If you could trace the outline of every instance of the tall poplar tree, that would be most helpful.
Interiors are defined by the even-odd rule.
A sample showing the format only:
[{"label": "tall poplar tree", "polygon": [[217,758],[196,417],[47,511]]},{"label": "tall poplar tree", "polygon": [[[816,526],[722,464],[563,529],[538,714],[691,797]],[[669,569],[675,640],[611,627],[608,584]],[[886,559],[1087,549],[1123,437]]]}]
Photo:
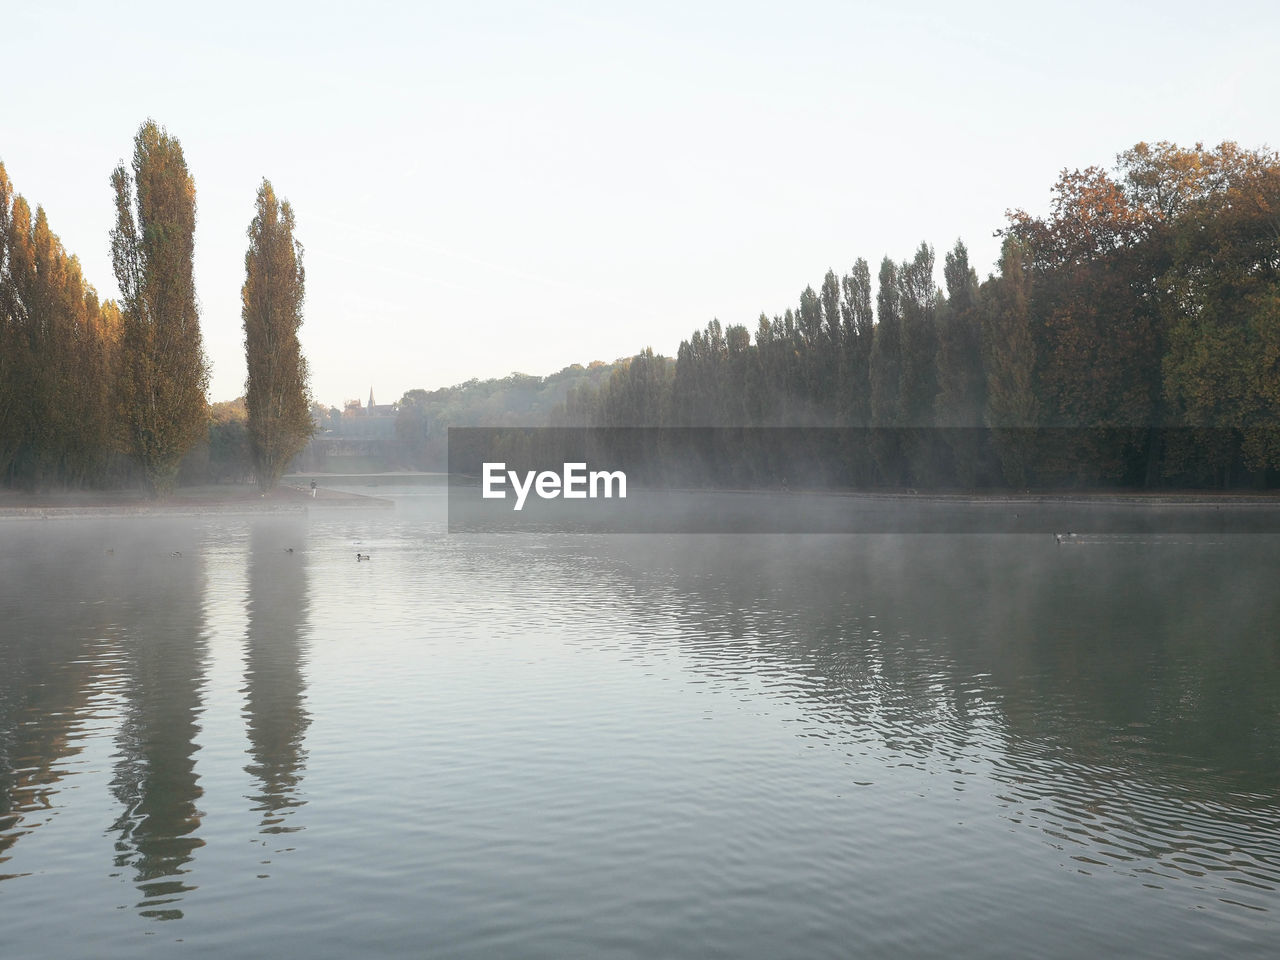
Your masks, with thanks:
[{"label": "tall poplar tree", "polygon": [[934,281],[934,250],[923,242],[912,260],[902,262],[898,272],[900,314],[899,425],[906,428],[900,435],[912,482],[916,484],[937,483],[939,451],[937,434],[922,429],[934,424],[934,401],[937,391],[936,361],[937,345],[936,317],[939,292]]},{"label": "tall poplar tree", "polygon": [[877,321],[874,331],[869,361],[870,403],[870,426],[876,428],[871,435],[872,451],[881,476],[890,485],[897,486],[903,482],[904,467],[898,428],[901,424],[900,372],[901,368],[901,328],[902,324],[898,268],[892,260],[885,256],[880,267],[877,300]]},{"label": "tall poplar tree", "polygon": [[1003,247],[1000,277],[990,282],[992,295],[984,298],[981,319],[981,339],[987,390],[986,424],[993,430],[993,438],[1006,480],[1011,486],[1023,487],[1030,480],[1036,451],[1035,429],[1039,427],[1041,414],[1035,379],[1036,354],[1031,315],[1032,285],[1027,247],[1015,237],[1008,237]]},{"label": "tall poplar tree", "polygon": [[946,429],[944,435],[951,450],[956,480],[964,487],[973,487],[977,480],[982,453],[980,435],[974,428],[982,427],[986,402],[981,343],[981,324],[979,312],[979,286],[976,274],[970,265],[965,245],[958,239],[954,249],[946,254],[944,270],[947,298],[939,313],[937,358],[936,362],[938,391],[934,403],[934,423]]},{"label": "tall poplar tree", "polygon": [[843,355],[844,369],[842,376],[843,387],[841,404],[844,410],[842,421],[847,425],[866,426],[870,417],[870,361],[874,331],[874,317],[871,304],[872,291],[868,262],[859,257],[850,272],[841,281],[843,294],[841,303]]},{"label": "tall poplar tree", "polygon": [[10,466],[24,443],[27,424],[24,410],[26,381],[30,374],[32,365],[27,342],[24,311],[18,292],[18,278],[21,273],[21,256],[16,249],[15,222],[12,212],[14,200],[4,165],[0,162],[0,480],[7,479]]},{"label": "tall poplar tree", "polygon": [[111,176],[117,211],[116,228],[111,232],[113,266],[122,296],[123,332],[120,397],[128,451],[139,461],[153,496],[167,494],[176,483],[178,467],[185,453],[206,434],[208,373],[203,352],[193,278],[195,190],[179,141],[149,119],[137,132],[131,172],[121,164]]},{"label": "tall poplar tree", "polygon": [[289,202],[278,200],[269,181],[264,179],[257,196],[257,212],[248,230],[250,244],[245,258],[246,279],[241,292],[247,366],[246,397],[249,433],[257,481],[264,490],[272,489],[292,458],[303,449],[312,433],[307,363],[301,352],[297,333],[303,321],[304,279],[301,244],[294,239],[295,217]]}]

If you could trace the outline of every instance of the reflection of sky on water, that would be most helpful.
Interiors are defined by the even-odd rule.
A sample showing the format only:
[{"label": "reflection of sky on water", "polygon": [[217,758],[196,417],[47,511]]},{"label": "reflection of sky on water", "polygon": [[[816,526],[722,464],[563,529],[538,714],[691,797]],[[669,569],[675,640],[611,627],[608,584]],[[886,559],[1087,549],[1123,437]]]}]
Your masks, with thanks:
[{"label": "reflection of sky on water", "polygon": [[[477,957],[527,941],[564,946],[568,922],[584,944],[623,943],[676,955],[787,949],[760,925],[793,932],[809,956],[837,955],[855,934],[871,953],[897,946],[892,931],[916,926],[924,944],[983,945],[992,928],[1014,944],[1051,936],[1052,922],[1021,926],[1047,895],[1073,910],[1109,911],[1128,937],[1179,937],[1178,910],[1208,907],[1222,927],[1275,913],[1280,882],[1280,665],[1275,654],[1279,553],[1265,536],[1189,544],[1126,542],[1060,550],[1046,537],[449,537],[439,502],[423,496],[388,511],[283,518],[11,525],[0,548],[0,655],[0,897],[75,898],[85,935],[101,933],[103,956],[128,956],[134,934],[120,916],[175,919],[163,929],[210,942],[252,930],[268,950],[301,944],[314,956],[350,954],[341,916],[383,916],[388,942],[448,944]],[[37,921],[14,927],[15,943],[36,942]],[[964,886],[976,863],[990,888]],[[270,905],[287,905],[289,933]]]},{"label": "reflection of sky on water", "polygon": [[875,762],[855,764],[860,783],[884,776],[884,768],[914,768],[958,791],[978,790],[989,796],[1009,823],[1037,828],[1081,870],[1113,868],[1151,885],[1187,881],[1219,900],[1269,909],[1280,881],[1280,814],[1274,799],[1280,762],[1280,664],[1273,650],[1280,614],[1271,586],[1280,572],[1272,538],[1246,536],[1181,543],[1134,538],[1096,544],[1095,552],[1060,552],[1042,537],[658,538],[560,539],[558,551],[510,543],[548,591],[593,579],[625,605],[637,656],[654,662],[668,655],[744,700],[789,703],[796,736],[825,741]]}]

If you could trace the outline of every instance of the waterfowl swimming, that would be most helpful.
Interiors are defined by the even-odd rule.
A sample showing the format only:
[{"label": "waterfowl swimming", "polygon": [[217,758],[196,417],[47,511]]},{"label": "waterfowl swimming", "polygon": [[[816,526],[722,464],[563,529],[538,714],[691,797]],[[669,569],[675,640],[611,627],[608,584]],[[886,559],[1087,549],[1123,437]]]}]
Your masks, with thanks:
[{"label": "waterfowl swimming", "polygon": [[290,554],[294,553],[294,548],[290,547],[285,548],[286,553]]},{"label": "waterfowl swimming", "polygon": [[182,555],[181,551],[172,551],[170,554],[171,557],[180,558]]}]

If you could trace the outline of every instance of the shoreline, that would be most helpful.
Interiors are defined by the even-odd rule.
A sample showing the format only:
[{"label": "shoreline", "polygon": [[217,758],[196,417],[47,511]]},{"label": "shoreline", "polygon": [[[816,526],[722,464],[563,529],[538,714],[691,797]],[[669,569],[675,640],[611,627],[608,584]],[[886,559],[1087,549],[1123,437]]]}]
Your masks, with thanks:
[{"label": "shoreline", "polygon": [[0,490],[0,519],[37,520],[113,517],[177,517],[215,515],[249,515],[283,513],[304,513],[312,509],[357,508],[393,508],[395,503],[385,498],[320,488],[312,498],[310,488],[282,483],[268,494],[261,494],[254,485],[220,485],[180,488],[165,500],[151,500],[141,490],[87,490],[34,493]]},{"label": "shoreline", "polygon": [[934,492],[827,489],[678,488],[649,488],[636,485],[636,491],[696,493],[721,493],[747,495],[821,496],[891,503],[988,504],[1121,505],[1219,506],[1224,504],[1243,505],[1280,506],[1280,491],[1259,493],[1191,491],[1183,492],[1155,491],[1146,492],[1088,491],[1056,492]]},{"label": "shoreline", "polygon": [[[260,494],[254,485],[216,485],[180,488],[165,500],[149,500],[141,490],[85,490],[30,493],[0,489],[0,520],[40,520],[85,518],[222,516],[303,513],[313,509],[389,509],[395,506],[393,498],[320,487],[312,498],[309,483],[300,486],[297,475],[289,477],[268,494]],[[868,505],[907,506],[1067,507],[1162,507],[1177,510],[1280,508],[1280,491],[1260,493],[1197,491],[1122,492],[1107,490],[1059,492],[918,492],[899,490],[703,488],[665,488],[636,486],[636,494],[727,495],[738,497],[813,498],[852,501]],[[386,480],[401,477],[447,479],[447,474],[315,475],[331,481],[339,479],[353,483],[365,478]],[[383,484],[372,482],[367,485],[376,489]]]}]

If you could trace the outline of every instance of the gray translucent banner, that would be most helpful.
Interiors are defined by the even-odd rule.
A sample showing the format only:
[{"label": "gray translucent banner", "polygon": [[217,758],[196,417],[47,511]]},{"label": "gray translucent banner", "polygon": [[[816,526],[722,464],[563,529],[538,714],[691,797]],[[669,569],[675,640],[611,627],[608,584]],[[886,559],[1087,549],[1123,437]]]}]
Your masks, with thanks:
[{"label": "gray translucent banner", "polygon": [[[769,534],[868,533],[1018,533],[1051,536],[1065,546],[1100,538],[1280,533],[1280,496],[1095,488],[1089,489],[989,486],[962,491],[927,485],[928,471],[949,455],[995,456],[1001,444],[1063,452],[1124,444],[1123,431],[1021,431],[804,428],[450,428],[449,433],[449,532],[742,533]],[[1167,442],[1148,431],[1132,431],[1135,443]],[[893,472],[899,484],[887,485],[883,473]]]}]

